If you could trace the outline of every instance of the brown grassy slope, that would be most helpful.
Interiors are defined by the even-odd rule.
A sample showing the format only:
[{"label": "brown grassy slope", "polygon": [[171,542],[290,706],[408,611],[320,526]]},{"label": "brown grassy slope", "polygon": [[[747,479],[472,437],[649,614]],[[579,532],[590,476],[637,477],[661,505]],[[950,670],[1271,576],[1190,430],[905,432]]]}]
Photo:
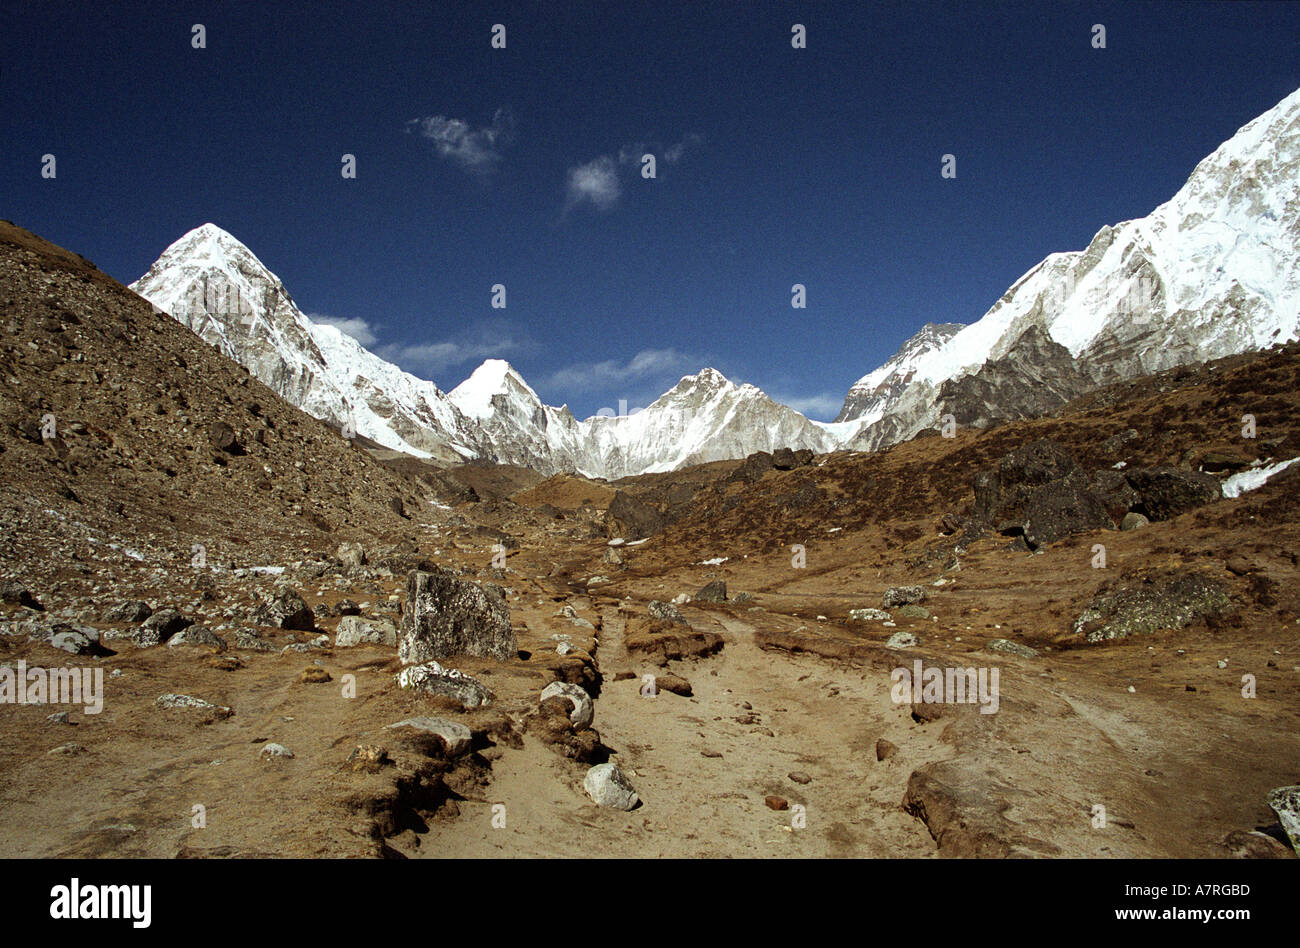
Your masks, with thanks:
[{"label": "brown grassy slope", "polygon": [[[0,224],[0,320],[4,366],[0,374],[0,559],[16,574],[48,573],[85,554],[88,540],[139,541],[180,565],[190,562],[192,543],[203,543],[209,554],[242,564],[335,544],[342,535],[417,534],[416,525],[390,508],[395,497],[417,513],[427,491],[346,443],[337,433],[292,406],[181,325],[79,257],[5,221]],[[212,445],[209,428],[223,422],[236,431],[242,453],[231,454]],[[51,441],[40,436],[41,418],[53,414],[59,436]]]}]

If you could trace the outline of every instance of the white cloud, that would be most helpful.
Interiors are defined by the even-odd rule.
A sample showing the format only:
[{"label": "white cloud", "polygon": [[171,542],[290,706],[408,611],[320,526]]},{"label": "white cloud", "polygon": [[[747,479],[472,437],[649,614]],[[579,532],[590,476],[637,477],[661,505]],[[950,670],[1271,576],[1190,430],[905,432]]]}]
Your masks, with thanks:
[{"label": "white cloud", "polygon": [[600,210],[608,210],[616,203],[621,193],[621,186],[618,178],[616,162],[608,156],[600,156],[590,162],[568,169],[568,199],[570,206],[588,201]]},{"label": "white cloud", "polygon": [[775,394],[771,395],[773,400],[785,405],[812,419],[819,420],[827,420],[837,415],[843,404],[844,396],[831,393],[822,393],[805,396],[782,397]]},{"label": "white cloud", "polygon": [[365,319],[357,317],[349,318],[337,317],[316,313],[305,314],[313,322],[317,324],[334,326],[344,333],[352,337],[360,344],[365,347],[373,346],[378,340],[375,330]]},{"label": "white cloud", "polygon": [[639,352],[625,362],[614,360],[577,364],[558,370],[548,379],[548,386],[566,391],[585,391],[602,387],[622,385],[657,376],[688,374],[703,365],[704,361],[672,349],[647,349]]},{"label": "white cloud", "polygon": [[661,142],[649,144],[639,142],[635,144],[621,147],[618,153],[618,163],[624,165],[639,164],[646,153],[654,154],[664,163],[674,165],[680,161],[688,148],[692,148],[703,142],[703,136],[696,133],[689,133],[675,144],[665,145]]},{"label": "white cloud", "polygon": [[515,124],[513,116],[508,108],[500,108],[495,113],[490,126],[474,129],[467,121],[440,115],[411,120],[406,124],[409,132],[413,127],[425,138],[432,142],[439,155],[453,161],[469,171],[482,173],[491,169],[502,158],[502,149],[512,141]]},{"label": "white cloud", "polygon": [[526,351],[532,347],[526,339],[520,337],[504,323],[489,322],[477,327],[476,331],[459,340],[409,344],[403,343],[386,345],[376,351],[377,355],[420,377],[431,378],[457,366]]}]

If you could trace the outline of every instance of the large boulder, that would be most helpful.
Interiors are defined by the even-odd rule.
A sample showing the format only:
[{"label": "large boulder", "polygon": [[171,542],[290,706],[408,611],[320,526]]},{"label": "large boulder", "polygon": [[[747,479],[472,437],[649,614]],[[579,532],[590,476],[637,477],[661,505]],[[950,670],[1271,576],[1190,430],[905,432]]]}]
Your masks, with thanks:
[{"label": "large boulder", "polygon": [[402,619],[399,657],[404,664],[416,664],[456,655],[485,656],[505,661],[517,656],[517,644],[503,590],[496,585],[475,583],[461,578],[451,570],[439,567],[430,572],[416,570],[408,573],[406,606]]},{"label": "large boulder", "polygon": [[616,492],[607,509],[605,519],[607,532],[612,536],[617,536],[632,540],[648,537],[662,529],[666,523],[666,518],[657,508],[621,490]]},{"label": "large boulder", "polygon": [[1101,529],[1114,529],[1115,524],[1102,500],[1091,491],[1071,484],[1068,479],[1044,485],[1034,492],[1026,503],[1023,536],[1031,549],[1080,533]]},{"label": "large boulder", "polygon": [[297,592],[290,587],[281,586],[253,612],[252,620],[255,624],[288,630],[311,631],[315,629],[315,615],[313,610]]},{"label": "large boulder", "polygon": [[1169,520],[1187,511],[1222,499],[1221,483],[1212,475],[1169,467],[1157,467],[1130,471],[1127,480],[1141,498],[1132,507],[1153,521]]},{"label": "large boulder", "polygon": [[369,619],[354,615],[346,615],[339,620],[334,645],[341,647],[353,647],[364,643],[385,645],[393,648],[397,645],[397,629],[392,622],[382,619]]},{"label": "large boulder", "polygon": [[815,456],[811,449],[801,449],[797,451],[787,447],[778,449],[772,454],[772,466],[778,470],[789,470],[810,464]]},{"label": "large boulder", "polygon": [[492,692],[476,679],[455,669],[445,668],[436,661],[405,667],[396,677],[401,688],[414,690],[432,695],[451,698],[458,701],[466,708],[476,708],[489,704],[493,697]]},{"label": "large boulder", "polygon": [[899,606],[923,602],[926,597],[926,591],[924,587],[919,585],[890,587],[882,596],[882,605],[886,610]]},{"label": "large boulder", "polygon": [[1123,578],[1103,585],[1073,625],[1074,632],[1090,644],[1142,634],[1179,630],[1201,619],[1216,619],[1232,609],[1227,587],[1217,579],[1193,571],[1172,573],[1154,572],[1137,577]]},{"label": "large boulder", "polygon": [[143,622],[134,640],[141,647],[149,647],[164,642],[193,623],[175,609],[161,609],[153,613]]},{"label": "large boulder", "polygon": [[1086,487],[1086,477],[1082,469],[1065,448],[1056,442],[1046,439],[1041,439],[1022,446],[1001,458],[995,471],[977,473],[974,486],[975,500],[972,515],[978,521],[995,524],[1006,521],[1023,522],[1026,518],[1026,505],[1037,490],[1048,484],[1065,481],[1071,486]]}]

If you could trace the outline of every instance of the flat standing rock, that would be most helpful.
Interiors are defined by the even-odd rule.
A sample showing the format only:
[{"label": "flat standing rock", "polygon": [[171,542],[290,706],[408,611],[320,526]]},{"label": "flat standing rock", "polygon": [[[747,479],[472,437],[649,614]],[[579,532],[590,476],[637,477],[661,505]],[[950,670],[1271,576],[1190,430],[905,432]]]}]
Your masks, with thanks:
[{"label": "flat standing rock", "polygon": [[467,726],[440,718],[422,716],[403,720],[386,726],[386,729],[411,728],[417,731],[433,735],[440,739],[447,757],[459,757],[471,750],[472,732]]}]

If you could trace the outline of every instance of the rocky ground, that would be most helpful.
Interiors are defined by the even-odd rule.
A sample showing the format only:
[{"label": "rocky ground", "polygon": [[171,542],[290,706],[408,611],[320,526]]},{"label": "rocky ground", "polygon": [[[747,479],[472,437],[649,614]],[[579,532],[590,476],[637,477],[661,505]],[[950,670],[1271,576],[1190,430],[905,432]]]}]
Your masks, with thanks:
[{"label": "rocky ground", "polygon": [[[1300,781],[1300,564],[1295,557],[1300,464],[1239,497],[1222,496],[1233,475],[1300,455],[1300,349],[1292,347],[1148,377],[1080,397],[1046,419],[924,436],[879,453],[761,455],[612,484],[491,466],[442,469],[368,449],[289,407],[187,331],[73,255],[10,225],[0,225],[0,319],[7,325],[0,385],[0,666],[101,670],[102,712],[74,704],[0,704],[0,831],[5,855],[234,856],[1226,856],[1295,858],[1282,823],[1295,806],[1268,793]],[[969,669],[997,687],[983,702],[936,702],[896,681],[924,669]]]}]

